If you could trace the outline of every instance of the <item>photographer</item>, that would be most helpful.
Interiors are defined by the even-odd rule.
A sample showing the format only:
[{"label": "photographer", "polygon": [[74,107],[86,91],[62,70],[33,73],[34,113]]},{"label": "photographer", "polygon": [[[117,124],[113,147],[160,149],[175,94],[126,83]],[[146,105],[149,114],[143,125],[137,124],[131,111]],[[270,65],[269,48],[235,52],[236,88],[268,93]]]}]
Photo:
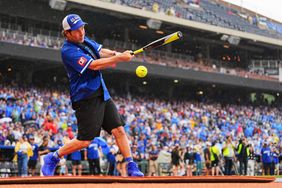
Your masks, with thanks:
[{"label": "photographer", "polygon": [[243,138],[239,140],[239,144],[237,148],[239,162],[240,164],[239,171],[241,175],[247,175],[248,159],[250,153],[249,148],[249,146],[247,142],[246,138]]}]

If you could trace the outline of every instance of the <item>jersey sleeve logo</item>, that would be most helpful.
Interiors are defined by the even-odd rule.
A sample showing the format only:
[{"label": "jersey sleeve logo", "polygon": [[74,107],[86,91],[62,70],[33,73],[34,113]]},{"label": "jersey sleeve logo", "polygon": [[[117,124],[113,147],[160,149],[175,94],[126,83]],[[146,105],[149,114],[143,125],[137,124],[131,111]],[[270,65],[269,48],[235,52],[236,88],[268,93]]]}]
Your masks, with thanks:
[{"label": "jersey sleeve logo", "polygon": [[88,60],[84,57],[80,57],[77,63],[82,66],[84,66],[87,61]]}]

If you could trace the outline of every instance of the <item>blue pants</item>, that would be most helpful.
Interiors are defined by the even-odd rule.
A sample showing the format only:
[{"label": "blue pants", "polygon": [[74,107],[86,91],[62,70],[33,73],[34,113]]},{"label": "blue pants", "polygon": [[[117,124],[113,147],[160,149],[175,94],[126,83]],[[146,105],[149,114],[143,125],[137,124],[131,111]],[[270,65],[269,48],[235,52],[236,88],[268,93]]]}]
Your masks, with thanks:
[{"label": "blue pants", "polygon": [[28,158],[27,154],[22,154],[20,157],[19,155],[17,160],[18,162],[18,176],[27,176],[28,174]]}]

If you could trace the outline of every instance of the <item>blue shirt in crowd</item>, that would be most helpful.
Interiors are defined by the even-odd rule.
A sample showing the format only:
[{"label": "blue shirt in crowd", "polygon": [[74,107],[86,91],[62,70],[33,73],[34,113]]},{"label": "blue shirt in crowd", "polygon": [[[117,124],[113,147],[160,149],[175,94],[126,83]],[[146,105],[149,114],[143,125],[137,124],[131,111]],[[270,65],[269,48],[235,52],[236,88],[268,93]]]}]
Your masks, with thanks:
[{"label": "blue shirt in crowd", "polygon": [[199,153],[197,153],[199,152],[195,153],[195,161],[201,161],[201,157]]},{"label": "blue shirt in crowd", "polygon": [[80,150],[76,151],[71,154],[71,160],[76,161],[80,161],[82,159]]},{"label": "blue shirt in crowd", "polygon": [[271,151],[269,147],[265,147],[267,148],[263,148],[261,149],[262,161],[264,163],[271,163]]},{"label": "blue shirt in crowd", "polygon": [[91,160],[95,159],[98,159],[99,157],[98,144],[94,142],[96,141],[94,141],[90,142],[92,143],[87,147],[87,158],[89,159],[93,159]]},{"label": "blue shirt in crowd", "polygon": [[12,115],[13,107],[11,105],[7,105],[6,108],[6,112],[5,113],[6,117],[11,117]]},{"label": "blue shirt in crowd", "polygon": [[278,164],[279,162],[279,157],[277,153],[276,152],[272,152],[271,154],[273,159],[274,164]]}]

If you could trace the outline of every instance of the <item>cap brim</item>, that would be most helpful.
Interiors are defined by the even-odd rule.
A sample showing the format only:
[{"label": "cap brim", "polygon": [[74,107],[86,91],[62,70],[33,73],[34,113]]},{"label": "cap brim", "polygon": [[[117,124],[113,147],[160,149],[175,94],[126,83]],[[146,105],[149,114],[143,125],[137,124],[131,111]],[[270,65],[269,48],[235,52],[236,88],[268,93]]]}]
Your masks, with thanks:
[{"label": "cap brim", "polygon": [[72,30],[76,30],[83,26],[87,24],[88,23],[82,21],[80,22],[70,29],[70,30],[74,31]]}]

